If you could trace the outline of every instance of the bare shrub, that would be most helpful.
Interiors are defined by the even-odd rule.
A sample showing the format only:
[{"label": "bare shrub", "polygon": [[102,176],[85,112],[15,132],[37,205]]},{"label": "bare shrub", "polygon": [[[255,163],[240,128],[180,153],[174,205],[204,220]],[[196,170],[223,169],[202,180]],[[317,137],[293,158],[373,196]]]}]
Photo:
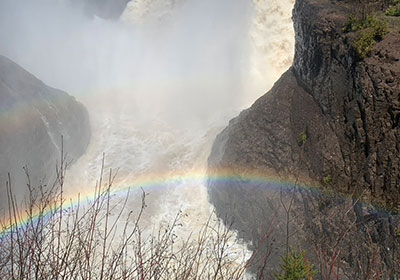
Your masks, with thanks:
[{"label": "bare shrub", "polygon": [[139,212],[127,211],[127,205],[129,194],[117,203],[113,202],[112,189],[115,176],[110,169],[107,181],[103,183],[104,157],[100,176],[92,200],[84,203],[80,201],[74,206],[63,197],[66,168],[65,156],[62,156],[61,164],[57,169],[57,180],[52,187],[39,186],[35,188],[29,184],[29,174],[27,170],[29,195],[24,204],[18,204],[13,193],[13,187],[10,174],[7,181],[8,215],[0,224],[0,279],[173,279],[241,279],[245,276],[246,260],[238,254],[232,254],[231,249],[235,240],[232,232],[219,221],[210,217],[199,231],[195,231],[185,239],[178,238],[177,231],[182,225],[180,221],[182,213],[178,213],[171,223],[150,234],[139,225],[142,215],[146,208],[145,198],[147,194],[142,190],[142,203]]},{"label": "bare shrub", "polygon": [[[62,153],[60,166],[56,168],[57,179],[52,186],[31,186],[29,179],[29,173],[26,168],[29,195],[23,203],[18,203],[13,193],[13,187],[10,174],[7,182],[8,216],[0,220],[0,279],[202,279],[244,279],[250,270],[256,279],[273,279],[280,266],[270,261],[278,253],[289,256],[293,248],[300,248],[306,269],[315,266],[318,271],[317,279],[398,279],[400,272],[400,253],[399,222],[393,217],[362,205],[358,199],[351,200],[302,189],[296,186],[289,192],[278,191],[275,198],[273,217],[263,217],[270,221],[269,226],[258,231],[259,241],[253,249],[253,254],[248,260],[244,253],[232,252],[237,241],[229,223],[224,225],[211,215],[201,228],[184,238],[180,235],[182,213],[177,213],[174,219],[167,226],[160,226],[152,232],[140,225],[146,208],[146,192],[141,191],[141,207],[136,211],[128,211],[129,192],[124,198],[113,197],[112,192],[115,174],[111,169],[106,176],[104,172],[104,156],[100,175],[91,200],[73,203],[64,196],[64,185],[67,164]],[[308,278],[314,280],[312,272]]]}]

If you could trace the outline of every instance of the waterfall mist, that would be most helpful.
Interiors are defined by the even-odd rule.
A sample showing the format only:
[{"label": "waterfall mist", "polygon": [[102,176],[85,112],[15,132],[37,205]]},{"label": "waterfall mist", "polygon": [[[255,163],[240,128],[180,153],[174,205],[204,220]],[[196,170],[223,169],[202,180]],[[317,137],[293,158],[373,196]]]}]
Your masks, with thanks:
[{"label": "waterfall mist", "polygon": [[[173,122],[190,119],[202,120],[222,108],[239,108],[240,94],[244,93],[243,78],[249,70],[248,32],[251,13],[251,2],[244,0],[235,1],[234,5],[229,0],[213,1],[188,1],[162,8],[169,9],[162,14],[135,14],[127,9],[120,20],[116,21],[105,20],[97,17],[89,17],[80,6],[68,1],[40,0],[36,1],[4,0],[1,4],[0,34],[2,41],[0,52],[9,57],[50,85],[64,90],[85,101],[96,96],[103,98],[107,103],[112,100],[112,106],[121,110],[134,110],[147,116],[160,114]],[[151,1],[141,1],[145,3],[132,3],[144,10],[155,9]]]},{"label": "waterfall mist", "polygon": [[204,180],[198,177],[194,181],[188,174],[206,174],[208,154],[216,135],[233,116],[248,106],[268,90],[283,71],[290,65],[293,54],[293,30],[290,17],[294,0],[275,1],[261,0],[134,0],[129,2],[126,9],[118,20],[108,20],[89,15],[79,1],[63,0],[1,0],[0,5],[0,53],[12,59],[49,85],[67,91],[85,104],[89,111],[92,128],[92,140],[86,154],[77,161],[69,171],[69,189],[71,193],[91,191],[99,173],[103,151],[106,155],[106,167],[120,168],[115,185],[132,185],[136,177],[143,175],[159,179],[182,175],[182,181],[152,191],[148,204],[146,220],[149,225],[171,220],[180,209],[187,214],[186,222],[188,230],[197,228],[207,220],[211,212]]}]

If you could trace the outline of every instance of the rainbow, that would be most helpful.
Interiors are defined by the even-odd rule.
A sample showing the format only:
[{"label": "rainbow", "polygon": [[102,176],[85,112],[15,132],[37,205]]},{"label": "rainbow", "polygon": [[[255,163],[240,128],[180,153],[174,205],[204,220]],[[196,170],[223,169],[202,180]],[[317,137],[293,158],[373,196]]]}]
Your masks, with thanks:
[{"label": "rainbow", "polygon": [[[241,183],[256,186],[280,189],[291,189],[295,187],[305,189],[317,190],[318,186],[309,186],[298,184],[293,181],[279,179],[277,176],[268,176],[261,172],[248,172],[239,174],[228,170],[220,170],[211,174],[206,174],[203,169],[195,171],[181,172],[179,174],[152,174],[140,175],[132,180],[123,180],[120,182],[113,182],[110,192],[110,197],[126,197],[130,192],[142,189],[147,193],[153,191],[161,191],[170,187],[175,187],[190,186],[204,184],[208,182],[227,185],[235,183]],[[2,221],[3,228],[0,232],[0,238],[27,225],[39,217],[44,218],[55,212],[53,207],[48,207],[48,210],[42,213],[37,212],[30,215],[25,211],[18,213],[18,218],[16,222]],[[63,206],[64,209],[77,207],[92,202],[96,196],[95,192],[95,188],[89,188],[81,186],[78,189],[86,191],[70,195],[66,194],[64,198],[65,202]],[[103,180],[103,184],[108,183]],[[3,226],[7,224],[11,226]]]}]

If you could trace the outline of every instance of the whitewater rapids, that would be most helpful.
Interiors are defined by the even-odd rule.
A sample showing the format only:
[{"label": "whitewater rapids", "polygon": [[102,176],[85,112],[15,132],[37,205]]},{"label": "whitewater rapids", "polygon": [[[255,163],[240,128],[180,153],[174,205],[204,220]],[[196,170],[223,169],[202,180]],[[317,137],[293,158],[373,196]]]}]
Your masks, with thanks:
[{"label": "whitewater rapids", "polygon": [[[157,179],[181,176],[181,182],[149,189],[141,185],[148,194],[144,223],[144,227],[171,222],[179,210],[183,211],[186,234],[201,227],[212,214],[212,206],[208,203],[205,180],[192,174],[206,174],[207,159],[214,139],[231,118],[268,90],[283,71],[291,64],[294,40],[291,18],[292,0],[282,1],[254,0],[252,6],[240,0],[242,7],[211,10],[218,4],[214,1],[181,0],[177,1],[131,1],[119,21],[134,26],[146,34],[143,40],[150,40],[153,44],[145,51],[146,59],[140,59],[138,84],[114,88],[110,87],[103,92],[81,98],[89,109],[93,138],[87,152],[70,170],[70,190],[77,192],[84,188],[93,188],[99,174],[103,151],[106,157],[106,168],[119,169],[115,187],[133,185],[138,175]],[[215,26],[211,34],[201,33],[203,29],[201,15],[193,19],[187,18],[196,15],[196,10],[204,13]],[[185,41],[189,31],[200,33],[194,43]],[[206,47],[197,45],[204,40],[214,40],[218,42],[208,42],[215,48],[210,51]],[[204,54],[203,61],[183,57]],[[187,24],[195,30],[181,30],[181,24]],[[224,19],[222,26],[218,26],[218,16]],[[246,15],[238,19],[238,14],[244,11]],[[217,61],[213,61],[215,55],[220,56]],[[243,248],[235,248],[239,252],[244,252]],[[227,6],[229,1],[219,1]],[[226,11],[227,15],[220,15],[221,11]],[[138,198],[132,204],[140,204]],[[158,69],[149,69],[149,65]],[[180,51],[175,53],[175,47]]]},{"label": "whitewater rapids", "polygon": [[[106,168],[118,169],[114,189],[130,186],[135,190],[141,187],[149,194],[146,201],[148,206],[143,221],[146,227],[170,222],[180,210],[184,213],[185,235],[201,227],[212,214],[212,206],[208,203],[205,183],[207,160],[215,136],[227,125],[228,121],[266,92],[286,69],[291,65],[294,49],[294,33],[290,16],[295,0],[131,0],[118,21],[110,21],[95,17],[89,19],[68,4],[66,0],[54,1],[40,0],[41,5],[35,5],[33,1],[13,0],[10,4],[21,10],[17,18],[7,18],[3,20],[17,27],[15,34],[0,49],[2,53],[8,56],[50,85],[67,91],[85,104],[89,112],[92,129],[92,140],[87,152],[68,170],[66,191],[71,196],[81,193],[87,194],[93,191],[100,172],[102,156],[105,152]],[[135,181],[139,176],[157,180],[180,177],[181,181],[154,187],[136,185]],[[131,205],[137,205],[141,202],[132,195]],[[237,251],[245,251],[238,245]]]},{"label": "whitewater rapids", "polygon": [[[147,59],[140,60],[144,68],[137,72],[143,79],[139,84],[123,88],[110,89],[93,97],[82,98],[89,109],[92,123],[93,138],[87,152],[70,170],[71,190],[80,191],[72,186],[93,187],[100,171],[102,154],[106,154],[106,168],[119,169],[115,186],[133,184],[137,176],[148,176],[156,179],[182,176],[180,184],[163,186],[157,189],[143,189],[150,194],[147,199],[146,224],[150,225],[170,221],[180,209],[186,214],[185,223],[190,230],[198,228],[206,221],[213,210],[207,200],[207,193],[204,180],[192,174],[206,174],[207,158],[216,135],[239,111],[254,102],[256,98],[267,91],[278,77],[291,63],[293,52],[293,34],[291,16],[293,0],[281,1],[256,0],[250,5],[244,1],[238,1],[238,8],[230,8],[226,2],[184,0],[176,1],[154,1],[138,0],[129,3],[120,20],[150,34],[143,40],[152,40],[152,46],[146,52]],[[181,29],[181,24],[187,24],[193,29],[189,31],[201,33],[194,40],[211,40],[223,35],[213,45],[215,54],[203,46],[193,51],[197,46],[183,40],[190,40],[188,31]],[[215,63],[181,59],[185,55],[196,55],[204,55],[204,60],[212,60],[214,55],[226,56]],[[207,16],[214,25],[210,34],[200,32],[206,28],[201,16]],[[247,13],[238,20],[238,13]],[[184,53],[174,53],[176,47]],[[147,68],[150,63],[156,70]],[[228,57],[224,52],[233,52]],[[218,18],[223,19],[220,27]],[[203,13],[192,19],[198,12]],[[245,71],[241,71],[240,66],[244,66]],[[233,61],[226,66],[228,59]],[[213,76],[222,77],[214,80]]]}]

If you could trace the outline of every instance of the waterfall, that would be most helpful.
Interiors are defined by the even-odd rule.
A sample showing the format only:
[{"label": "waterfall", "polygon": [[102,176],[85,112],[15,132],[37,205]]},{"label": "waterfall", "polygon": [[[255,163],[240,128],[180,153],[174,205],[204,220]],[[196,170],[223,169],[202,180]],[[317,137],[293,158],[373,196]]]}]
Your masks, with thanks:
[{"label": "waterfall", "polygon": [[[78,193],[90,193],[100,172],[102,153],[106,158],[106,168],[119,169],[114,188],[124,190],[128,187],[138,190],[141,186],[149,193],[144,221],[145,226],[169,223],[179,210],[186,214],[183,222],[186,226],[186,233],[201,226],[212,215],[212,208],[208,202],[205,184],[207,158],[215,137],[230,120],[268,90],[283,71],[289,67],[293,56],[294,38],[291,15],[294,0],[140,0],[131,1],[118,21],[109,21],[97,17],[89,18],[81,10],[65,1],[38,0],[39,4],[33,1],[13,0],[4,0],[1,7],[0,37],[3,38],[0,52],[10,57],[50,85],[66,90],[87,106],[90,114],[92,129],[92,141],[86,153],[69,170],[67,192],[71,195]],[[140,197],[133,195],[130,205],[140,204]],[[244,251],[238,244],[237,251]],[[148,178],[138,182],[137,178]]]}]

